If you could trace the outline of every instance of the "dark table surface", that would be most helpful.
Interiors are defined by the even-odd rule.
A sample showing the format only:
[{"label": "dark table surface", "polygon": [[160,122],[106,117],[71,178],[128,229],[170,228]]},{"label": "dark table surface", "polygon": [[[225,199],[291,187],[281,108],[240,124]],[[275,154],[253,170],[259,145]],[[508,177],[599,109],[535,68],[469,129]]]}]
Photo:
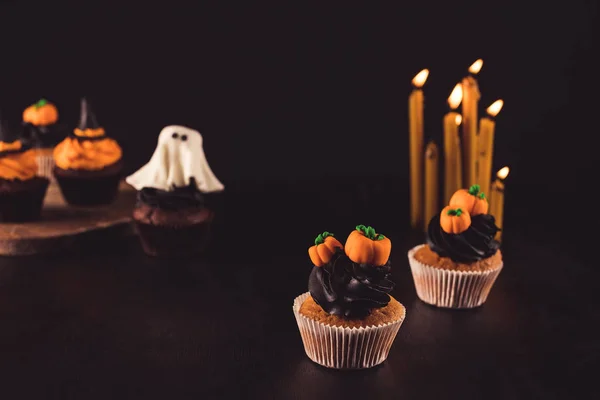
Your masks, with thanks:
[{"label": "dark table surface", "polygon": [[[215,223],[214,243],[202,258],[191,260],[160,260],[144,256],[135,236],[122,240],[111,239],[62,254],[15,258],[0,258],[0,397],[8,399],[106,399],[129,398],[161,399],[196,398],[326,399],[370,398],[459,399],[527,399],[598,398],[600,392],[594,379],[600,370],[597,292],[599,275],[556,245],[535,241],[527,231],[505,232],[504,249],[505,266],[484,307],[462,311],[437,309],[421,302],[416,296],[406,256],[407,250],[423,241],[422,234],[394,229],[393,213],[368,214],[359,206],[339,206],[314,193],[302,195],[281,187],[267,199],[254,196],[225,200]],[[311,266],[306,251],[316,233],[327,229],[343,237],[358,223],[371,224],[393,238],[393,275],[397,285],[392,294],[407,307],[407,317],[384,364],[369,370],[344,372],[321,368],[306,357],[291,308],[294,297],[305,291]],[[289,204],[288,212],[274,204]]]}]

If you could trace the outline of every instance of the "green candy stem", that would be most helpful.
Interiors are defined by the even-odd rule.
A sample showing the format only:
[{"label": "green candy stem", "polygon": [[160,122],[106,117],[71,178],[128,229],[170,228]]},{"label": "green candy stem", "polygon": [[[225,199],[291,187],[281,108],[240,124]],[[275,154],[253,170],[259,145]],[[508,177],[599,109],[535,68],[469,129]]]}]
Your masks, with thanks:
[{"label": "green candy stem", "polygon": [[376,231],[370,226],[367,227],[366,236],[369,237],[371,239],[373,239],[375,237],[376,233]]},{"label": "green candy stem", "polygon": [[480,185],[476,184],[474,184],[469,188],[468,193],[481,199],[485,199],[486,197],[484,193],[480,191]]},{"label": "green candy stem", "polygon": [[468,191],[469,194],[474,195],[476,196],[480,191],[480,185],[476,184],[475,184],[471,186]]},{"label": "green candy stem", "polygon": [[370,226],[360,225],[356,225],[356,230],[360,231],[366,237],[372,240],[381,240],[385,239],[385,236],[381,234],[377,234],[374,228]]},{"label": "green candy stem", "polygon": [[456,209],[452,209],[447,212],[447,215],[452,216],[458,216],[462,215],[463,212],[462,209],[458,208]]},{"label": "green candy stem", "polygon": [[332,233],[325,231],[324,232],[318,235],[315,239],[314,243],[317,245],[323,244],[326,238],[332,236],[330,237],[334,237],[334,235]]},{"label": "green candy stem", "polygon": [[36,104],[35,102],[35,107],[38,108],[40,108],[45,105],[49,103],[48,102],[47,100],[42,98],[43,99],[40,99]]}]

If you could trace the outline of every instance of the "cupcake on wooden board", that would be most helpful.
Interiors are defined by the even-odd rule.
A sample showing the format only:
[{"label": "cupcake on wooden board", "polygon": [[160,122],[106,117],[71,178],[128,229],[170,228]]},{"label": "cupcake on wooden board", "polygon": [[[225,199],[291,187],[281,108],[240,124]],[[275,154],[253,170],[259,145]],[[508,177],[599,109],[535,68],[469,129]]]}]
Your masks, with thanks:
[{"label": "cupcake on wooden board", "polygon": [[204,249],[210,230],[210,224],[213,218],[213,212],[206,207],[204,193],[224,191],[224,185],[216,178],[207,161],[203,149],[203,138],[198,131],[182,126],[173,125],[163,128],[159,136],[156,149],[149,162],[132,175],[126,178],[126,182],[133,186],[138,192],[137,203],[132,215],[145,253],[152,256],[187,256],[199,253]]},{"label": "cupcake on wooden board", "polygon": [[0,222],[25,222],[35,220],[40,218],[43,202],[49,182],[47,178],[37,176],[38,168],[36,152],[28,147],[11,135],[9,129],[0,116]]},{"label": "cupcake on wooden board", "polygon": [[53,153],[55,162],[54,174],[59,185],[64,198],[69,204],[81,206],[89,206],[106,205],[112,203],[116,199],[122,168],[122,149],[115,140],[107,136],[103,127],[99,125],[95,115],[86,99],[81,99],[81,113],[79,125],[70,136],[57,145]]},{"label": "cupcake on wooden board", "polygon": [[314,244],[308,251],[313,267],[308,284],[309,292],[302,294],[294,300],[293,311],[297,321],[307,356],[313,361],[325,367],[337,369],[360,369],[373,367],[385,361],[397,333],[406,315],[406,311],[403,305],[389,295],[395,284],[391,280],[391,242],[389,238],[375,232],[373,228],[359,225],[349,236],[343,246],[330,232],[324,232],[316,237]]},{"label": "cupcake on wooden board", "polygon": [[57,107],[52,103],[45,99],[41,99],[37,102],[29,106],[22,113],[23,133],[22,141],[24,145],[32,147],[36,154],[38,161],[38,175],[53,180],[52,172],[54,167],[53,150],[56,145],[66,136],[66,130],[64,126],[59,123],[59,115]]},{"label": "cupcake on wooden board", "polygon": [[449,204],[429,222],[427,233],[427,242],[410,250],[408,256],[418,297],[425,302],[439,307],[450,308],[472,308],[482,305],[486,300],[491,289],[503,266],[503,261],[499,243],[494,238],[499,229],[495,224],[495,218],[488,213],[488,203],[484,193],[480,192],[479,185],[474,185],[467,189],[458,190],[451,198]]}]

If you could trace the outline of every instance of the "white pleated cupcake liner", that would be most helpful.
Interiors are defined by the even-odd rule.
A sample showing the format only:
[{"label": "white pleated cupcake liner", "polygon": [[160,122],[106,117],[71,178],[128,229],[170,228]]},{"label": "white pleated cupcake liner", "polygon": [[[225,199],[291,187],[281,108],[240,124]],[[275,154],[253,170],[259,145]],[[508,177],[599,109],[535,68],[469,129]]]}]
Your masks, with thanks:
[{"label": "white pleated cupcake liner", "polygon": [[361,369],[370,368],[380,364],[386,360],[395,337],[406,316],[406,309],[399,320],[377,326],[353,328],[327,325],[299,314],[300,306],[311,295],[307,292],[294,299],[293,310],[300,332],[306,354],[314,362],[328,368],[337,369]]},{"label": "white pleated cupcake liner", "polygon": [[38,176],[43,177],[48,179],[52,182],[55,182],[53,171],[55,163],[53,156],[44,154],[38,154],[36,159],[38,166]]},{"label": "white pleated cupcake liner", "polygon": [[408,253],[408,257],[418,297],[423,301],[432,305],[445,308],[464,309],[478,307],[485,302],[495,281],[503,267],[503,262],[495,269],[484,271],[461,271],[438,268],[421,263],[414,256],[416,252],[425,245],[420,245],[411,249]]}]

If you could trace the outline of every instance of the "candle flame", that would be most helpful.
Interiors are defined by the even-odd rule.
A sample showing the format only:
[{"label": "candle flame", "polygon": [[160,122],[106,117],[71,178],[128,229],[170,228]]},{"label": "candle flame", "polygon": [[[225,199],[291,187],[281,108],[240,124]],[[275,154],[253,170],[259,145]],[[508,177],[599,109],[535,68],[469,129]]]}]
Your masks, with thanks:
[{"label": "candle flame", "polygon": [[462,101],[463,95],[463,91],[462,84],[458,82],[454,88],[451,93],[448,99],[448,103],[451,109],[455,109],[459,106]]},{"label": "candle flame", "polygon": [[421,71],[413,78],[412,83],[415,87],[420,88],[424,85],[427,79],[429,74],[429,70],[428,69],[424,69]]},{"label": "candle flame", "polygon": [[481,59],[477,59],[469,68],[469,72],[472,74],[478,74],[480,71],[483,65],[483,60]]},{"label": "candle flame", "polygon": [[487,108],[487,112],[490,116],[495,117],[500,112],[502,108],[504,103],[502,99],[498,99],[500,100],[497,100],[493,103]]},{"label": "candle flame", "polygon": [[509,167],[507,166],[506,166],[502,168],[497,172],[497,177],[502,180],[506,179],[510,171]]},{"label": "candle flame", "polygon": [[462,122],[462,117],[459,113],[455,118],[455,122],[457,126],[461,124]]}]

